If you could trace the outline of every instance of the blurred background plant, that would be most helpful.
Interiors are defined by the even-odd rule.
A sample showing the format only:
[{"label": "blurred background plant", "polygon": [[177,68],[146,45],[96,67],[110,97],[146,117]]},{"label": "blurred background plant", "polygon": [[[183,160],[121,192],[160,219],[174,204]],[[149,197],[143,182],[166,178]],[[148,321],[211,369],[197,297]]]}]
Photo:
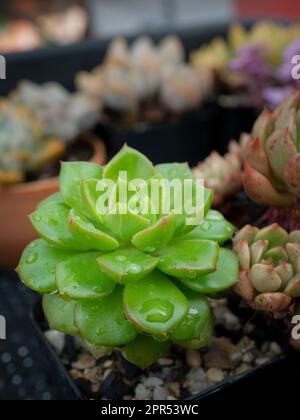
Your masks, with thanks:
[{"label": "blurred background plant", "polygon": [[243,105],[261,106],[265,104],[272,108],[278,104],[299,85],[292,77],[292,67],[291,58],[300,52],[299,48],[300,28],[298,24],[285,25],[271,21],[264,21],[256,23],[249,31],[239,23],[231,26],[227,39],[217,38],[202,47],[191,55],[191,61],[196,68],[208,67],[214,71],[220,94],[231,95],[232,99]]},{"label": "blurred background plant", "polygon": [[156,46],[150,38],[142,37],[137,39],[130,47],[125,39],[117,38],[111,43],[103,63],[91,72],[82,72],[78,74],[76,80],[78,89],[93,98],[97,98],[108,115],[112,114],[122,116],[129,120],[137,120],[162,119],[167,113],[180,114],[199,107],[212,88],[212,75],[209,69],[205,69],[201,74],[196,72],[190,65],[185,62],[185,51],[180,39],[174,36],[168,36]]}]

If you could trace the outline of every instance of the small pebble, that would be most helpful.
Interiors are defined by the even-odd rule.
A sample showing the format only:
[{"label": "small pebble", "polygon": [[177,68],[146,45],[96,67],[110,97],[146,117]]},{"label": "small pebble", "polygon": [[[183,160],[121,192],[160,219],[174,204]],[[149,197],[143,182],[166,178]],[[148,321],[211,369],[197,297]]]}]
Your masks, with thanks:
[{"label": "small pebble", "polygon": [[163,381],[159,378],[155,377],[151,377],[147,379],[146,379],[143,384],[146,388],[153,388],[164,385],[163,384]]},{"label": "small pebble", "polygon": [[269,358],[265,357],[260,357],[262,358],[258,358],[255,360],[255,364],[258,366],[264,365],[265,364],[269,362],[270,360]]},{"label": "small pebble", "polygon": [[240,323],[239,318],[230,312],[226,312],[228,313],[225,313],[224,322],[225,320],[225,325],[228,329],[233,330],[239,330],[240,328]]},{"label": "small pebble", "polygon": [[235,372],[236,375],[238,375],[246,372],[251,369],[251,366],[246,364],[243,364],[237,368]]},{"label": "small pebble", "polygon": [[207,377],[208,381],[214,384],[220,383],[224,381],[225,377],[224,373],[222,370],[215,368],[210,368],[207,372]]},{"label": "small pebble", "polygon": [[253,362],[255,357],[254,356],[252,353],[246,353],[243,357],[243,359],[242,357],[243,362],[247,364],[247,363],[250,364]]},{"label": "small pebble", "polygon": [[172,359],[166,358],[160,358],[158,362],[160,366],[172,366],[174,362]]},{"label": "small pebble", "polygon": [[180,384],[177,382],[171,382],[166,385],[168,390],[177,398],[181,397],[180,396]]},{"label": "small pebble", "polygon": [[282,350],[280,346],[276,342],[272,342],[270,346],[270,351],[273,356],[280,356],[282,354]]},{"label": "small pebble", "polygon": [[44,334],[46,338],[51,345],[54,349],[58,355],[61,355],[65,347],[66,339],[65,334],[62,333],[54,330],[50,330],[44,333]]},{"label": "small pebble", "polygon": [[80,356],[78,360],[72,364],[72,368],[82,370],[93,368],[96,364],[96,362],[95,358],[88,354],[83,354],[85,355]]},{"label": "small pebble", "polygon": [[186,361],[189,367],[193,368],[197,368],[201,367],[202,363],[201,355],[199,351],[193,350],[187,350],[186,355]]},{"label": "small pebble", "polygon": [[179,400],[173,396],[169,396],[168,395],[167,400],[171,401],[175,400],[173,401]]},{"label": "small pebble", "polygon": [[135,390],[135,396],[136,400],[150,400],[152,396],[152,392],[148,389],[142,384],[138,384]]},{"label": "small pebble", "polygon": [[154,388],[153,396],[153,400],[156,401],[163,401],[167,399],[167,395],[166,391],[163,387],[159,386],[158,386]]},{"label": "small pebble", "polygon": [[84,377],[90,382],[93,384],[97,384],[98,383],[102,380],[103,376],[103,371],[101,367],[95,367],[91,369],[86,369],[84,373]]},{"label": "small pebble", "polygon": [[76,381],[77,379],[81,379],[84,378],[84,374],[80,371],[75,369],[73,369],[69,371],[70,376]]}]

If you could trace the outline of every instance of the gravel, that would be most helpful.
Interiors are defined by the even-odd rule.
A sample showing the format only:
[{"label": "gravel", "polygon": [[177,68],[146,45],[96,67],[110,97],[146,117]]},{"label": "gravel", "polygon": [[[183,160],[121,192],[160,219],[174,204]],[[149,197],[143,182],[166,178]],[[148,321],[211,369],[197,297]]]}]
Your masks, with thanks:
[{"label": "gravel", "polygon": [[[155,400],[159,401],[168,400],[181,400],[197,394],[231,377],[242,374],[255,367],[260,366],[279,356],[282,352],[280,345],[273,341],[267,341],[264,329],[257,330],[255,324],[247,320],[243,323],[228,307],[226,299],[216,302],[212,302],[217,320],[216,335],[212,339],[210,345],[201,350],[183,350],[175,346],[172,350],[172,357],[166,357],[162,358],[150,368],[144,371],[134,366],[127,361],[118,353],[114,353],[110,356],[106,356],[98,360],[91,356],[77,337],[72,341],[66,340],[63,334],[52,331],[48,331],[45,335],[65,363],[71,376],[88,399],[101,400]],[[77,359],[72,363],[74,352]]]}]

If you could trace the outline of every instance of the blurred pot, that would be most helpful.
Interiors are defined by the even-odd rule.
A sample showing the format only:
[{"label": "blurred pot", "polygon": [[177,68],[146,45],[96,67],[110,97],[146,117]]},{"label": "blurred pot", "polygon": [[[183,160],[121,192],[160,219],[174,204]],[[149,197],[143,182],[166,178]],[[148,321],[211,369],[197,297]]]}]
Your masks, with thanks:
[{"label": "blurred pot", "polygon": [[[26,245],[38,237],[33,229],[27,216],[34,211],[40,201],[59,191],[59,177],[53,177],[53,178],[14,185],[6,188],[0,191],[0,267],[13,269],[17,266],[20,256]],[[80,141],[86,142],[92,146],[93,150],[93,154],[90,161],[101,165],[105,163],[106,157],[106,151],[103,142],[98,138],[86,136],[81,136]]]}]

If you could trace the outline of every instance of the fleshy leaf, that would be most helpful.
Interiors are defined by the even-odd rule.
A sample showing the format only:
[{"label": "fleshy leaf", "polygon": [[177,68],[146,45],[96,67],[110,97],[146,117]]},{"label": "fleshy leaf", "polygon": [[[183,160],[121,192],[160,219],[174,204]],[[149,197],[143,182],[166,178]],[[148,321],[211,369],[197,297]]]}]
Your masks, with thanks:
[{"label": "fleshy leaf", "polygon": [[154,363],[161,357],[165,355],[169,352],[170,348],[170,342],[159,342],[155,340],[150,336],[138,335],[136,339],[132,342],[125,346],[121,351],[123,356],[131,363],[141,368],[141,369],[145,369],[149,367]]},{"label": "fleshy leaf", "polygon": [[255,241],[262,240],[267,240],[269,244],[269,249],[279,246],[285,246],[288,240],[288,235],[286,231],[277,224],[272,224],[272,225],[265,227],[267,228],[262,229],[256,234]]},{"label": "fleshy leaf", "polygon": [[48,205],[49,204],[59,203],[60,204],[65,204],[63,197],[61,194],[62,193],[56,193],[41,201],[37,208],[40,209],[43,207]]},{"label": "fleshy leaf", "polygon": [[181,280],[182,283],[189,288],[199,293],[206,294],[218,293],[228,289],[235,285],[237,283],[239,275],[239,270],[238,261],[234,253],[229,250],[221,248],[219,254],[219,258],[217,264],[217,268],[215,272],[198,277],[195,279],[190,279],[186,278]]},{"label": "fleshy leaf", "polygon": [[99,181],[100,180],[94,179],[88,179],[86,180],[82,180],[81,183],[81,191],[82,199],[84,203],[86,212],[87,212],[92,219],[96,222],[103,224],[103,217],[97,211],[97,201],[99,197],[99,195],[97,192],[97,185]]},{"label": "fleshy leaf", "polygon": [[144,230],[139,232],[134,236],[132,240],[132,244],[137,248],[145,252],[152,253],[159,251],[167,245],[171,240],[175,232],[177,223],[177,216],[173,214],[162,218],[153,225]]},{"label": "fleshy leaf", "polygon": [[292,299],[287,295],[283,293],[278,292],[276,293],[264,293],[259,295],[255,298],[255,302],[258,309],[269,312],[273,313],[280,312],[287,308],[291,303]]},{"label": "fleshy leaf", "polygon": [[286,287],[284,291],[284,293],[293,298],[299,298],[300,296],[300,275],[299,273],[291,279]]},{"label": "fleshy leaf", "polygon": [[49,245],[43,240],[37,240],[28,245],[24,251],[19,264],[18,272],[22,280],[26,286],[35,291],[43,294],[57,292],[57,286],[55,276],[55,269],[57,264],[74,255],[74,253],[57,249]]},{"label": "fleshy leaf", "polygon": [[155,166],[155,170],[156,174],[161,175],[170,181],[177,179],[183,180],[186,179],[192,179],[193,175],[187,163],[171,163],[169,164],[162,164]]},{"label": "fleshy leaf", "polygon": [[230,239],[235,231],[235,227],[224,218],[222,214],[214,210],[210,210],[203,223],[196,228],[188,234],[180,238],[184,240],[197,239],[204,239],[217,241],[219,244],[223,244]]},{"label": "fleshy leaf", "polygon": [[163,273],[182,279],[183,278],[189,278],[194,279],[200,275],[215,271],[218,257],[219,247],[216,242],[204,240],[178,240],[171,243],[157,254],[161,258],[158,267]]},{"label": "fleshy leaf", "polygon": [[127,285],[124,292],[124,305],[126,313],[131,322],[135,325],[138,330],[145,333],[158,336],[165,336],[170,334],[180,323],[186,315],[189,309],[188,301],[179,289],[165,276],[159,272],[155,271],[138,282]]},{"label": "fleshy leaf", "polygon": [[88,350],[93,356],[96,360],[100,359],[105,356],[111,353],[112,353],[113,349],[112,347],[98,346],[94,345],[90,343],[86,340],[83,340],[83,342],[87,348]]},{"label": "fleshy leaf", "polygon": [[284,170],[287,164],[292,157],[297,154],[297,150],[295,145],[291,139],[288,130],[283,129],[281,130],[276,130],[270,137],[267,142],[266,147],[266,151],[268,158],[269,163],[273,173],[278,180],[284,181]]},{"label": "fleshy leaf", "polygon": [[204,328],[208,320],[212,315],[212,311],[209,304],[207,298],[198,293],[184,287],[182,287],[184,295],[185,295],[189,302],[189,311],[185,318],[179,326],[172,332],[171,339],[175,341],[184,341],[198,339],[201,337]]},{"label": "fleshy leaf", "polygon": [[119,247],[119,243],[116,239],[104,232],[99,229],[91,222],[83,216],[79,214],[76,210],[72,209],[69,214],[68,221],[72,234],[76,241],[80,243],[89,249],[104,251],[113,251]]},{"label": "fleshy leaf", "polygon": [[212,337],[215,325],[215,320],[212,310],[209,315],[206,319],[206,321],[201,330],[201,334],[200,334],[199,338],[188,340],[182,341],[178,341],[177,344],[184,348],[189,349],[200,349],[208,345]]},{"label": "fleshy leaf", "polygon": [[285,180],[288,186],[289,190],[299,198],[300,198],[300,153],[297,153],[296,155],[291,158],[285,168],[284,173]]},{"label": "fleshy leaf", "polygon": [[249,273],[249,277],[254,287],[258,292],[263,293],[270,293],[279,291],[282,286],[282,281],[280,277],[276,272],[274,267],[269,265],[263,264],[255,264],[251,269]]},{"label": "fleshy leaf", "polygon": [[48,321],[49,325],[52,330],[57,330],[69,335],[78,335],[78,330],[74,322],[74,315],[77,302],[71,301],[67,301],[63,299],[57,295],[44,295],[43,300],[43,310]]},{"label": "fleshy leaf", "polygon": [[30,217],[33,226],[42,238],[52,245],[62,249],[77,251],[86,251],[91,249],[78,241],[76,241],[70,229],[68,221],[68,217],[70,209],[64,204],[58,203],[51,203],[41,207],[33,213]]},{"label": "fleshy leaf", "polygon": [[129,243],[134,235],[140,231],[146,229],[150,224],[149,220],[142,216],[134,214],[129,211],[125,214],[121,214],[120,209],[119,208],[115,214],[109,213],[103,217],[106,228],[110,230],[118,239],[125,243]]},{"label": "fleshy leaf", "polygon": [[65,298],[66,297],[73,300],[88,300],[101,299],[112,293],[116,285],[112,280],[102,273],[97,262],[97,258],[99,257],[99,252],[94,252],[92,253],[87,253],[76,256],[64,261],[57,265],[56,270],[56,279],[60,295]]},{"label": "fleshy leaf", "polygon": [[294,198],[291,194],[279,192],[275,189],[270,181],[263,175],[251,167],[249,164],[245,163],[245,167],[243,177],[243,182],[245,190],[248,196],[254,201],[259,204],[272,206],[277,207],[282,207],[291,206],[294,202]]},{"label": "fleshy leaf", "polygon": [[252,133],[253,138],[259,138],[264,143],[272,132],[274,128],[275,122],[274,117],[272,113],[266,109],[260,115],[256,121],[253,128]]},{"label": "fleshy leaf", "polygon": [[104,169],[103,174],[103,179],[110,179],[116,182],[118,180],[120,172],[127,172],[128,181],[135,179],[142,179],[147,180],[154,175],[154,168],[152,164],[144,155],[137,151],[125,145],[124,147],[110,162]]},{"label": "fleshy leaf", "polygon": [[102,167],[94,163],[86,162],[64,162],[62,166],[60,174],[60,189],[65,201],[70,207],[74,208],[80,212],[85,214],[85,206],[82,199],[81,190],[81,181],[85,179],[95,178],[97,179],[101,179],[103,170]]},{"label": "fleshy leaf", "polygon": [[121,284],[127,284],[131,282],[138,281],[153,271],[156,267],[159,261],[159,259],[146,254],[134,248],[127,248],[125,249],[121,249],[112,253],[106,254],[98,258],[98,263],[102,271],[113,280]]},{"label": "fleshy leaf", "polygon": [[75,322],[82,337],[92,344],[98,346],[113,347],[126,345],[135,339],[137,335],[137,331],[135,329],[129,322],[124,315],[123,310],[123,293],[122,288],[117,287],[114,292],[102,300],[94,302],[82,302],[77,305],[75,313]]}]

